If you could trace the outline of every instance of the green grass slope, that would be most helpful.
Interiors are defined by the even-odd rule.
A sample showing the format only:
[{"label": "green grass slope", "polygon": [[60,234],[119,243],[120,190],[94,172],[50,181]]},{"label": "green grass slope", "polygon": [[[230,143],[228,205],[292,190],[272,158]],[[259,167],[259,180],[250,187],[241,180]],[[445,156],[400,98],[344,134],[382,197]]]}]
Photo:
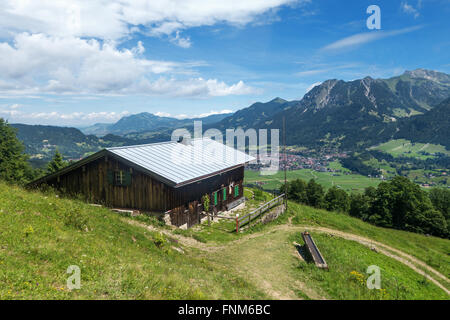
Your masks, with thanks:
[{"label": "green grass slope", "polygon": [[[403,231],[379,227],[366,223],[359,219],[347,215],[315,209],[310,207],[292,203],[290,203],[290,209],[293,213],[293,217],[292,221],[294,225],[304,225],[325,227],[365,237],[382,243],[390,246],[414,257],[440,272],[448,278],[450,278],[450,240]],[[450,288],[447,282],[446,288]]]},{"label": "green grass slope", "polygon": [[[427,243],[422,243],[427,237],[405,233],[397,234],[397,230],[386,230],[371,226],[355,219],[334,213],[321,220],[322,211],[316,210],[290,203],[290,210],[277,220],[265,225],[257,225],[237,236],[232,234],[233,223],[223,221],[212,226],[202,225],[190,231],[194,237],[200,236],[204,242],[219,246],[221,250],[203,252],[204,257],[217,264],[226,266],[237,274],[245,277],[252,283],[261,288],[271,297],[277,299],[368,299],[372,300],[395,299],[449,299],[449,295],[441,288],[410,267],[391,257],[355,241],[351,241],[329,232],[319,232],[316,228],[323,227],[347,230],[353,234],[372,235],[395,248],[399,247],[408,248],[408,241],[412,244],[408,252],[412,254],[414,250],[418,250],[416,255],[422,258],[428,244],[431,250],[436,243],[433,255],[435,259],[427,262],[440,262],[440,271],[445,272],[447,263],[446,254],[449,245],[448,241],[435,238],[429,239]],[[309,230],[330,267],[328,271],[319,269],[309,260],[298,255],[294,242],[302,244],[301,232]],[[370,290],[365,286],[369,276],[366,272],[368,267],[373,265],[378,266],[381,272],[381,290]],[[448,283],[442,280],[440,284],[448,289]],[[336,221],[343,219],[342,225]]]},{"label": "green grass slope", "polygon": [[409,157],[423,159],[434,158],[435,154],[439,153],[444,154],[448,156],[450,153],[445,147],[441,145],[420,143],[411,143],[410,141],[403,139],[399,139],[395,140],[391,140],[387,142],[371,148],[370,149],[378,150],[389,154],[395,157]]},{"label": "green grass slope", "polygon": [[[346,174],[343,172],[319,172],[309,169],[302,169],[298,170],[287,171],[287,180],[291,181],[299,178],[308,181],[315,178],[316,182],[328,189],[334,186],[338,186],[347,191],[362,191],[367,187],[372,186],[376,187],[381,181],[380,179],[372,178],[356,174]],[[262,175],[257,171],[246,170],[245,173],[245,184],[253,184],[256,182],[263,182],[262,188],[266,190],[278,190],[284,182],[284,172],[280,171],[273,175]],[[335,162],[332,166],[341,169]],[[344,169],[342,170],[346,172],[348,170]]]},{"label": "green grass slope", "polygon": [[[178,244],[158,232],[154,232],[123,222],[124,218],[104,208],[94,207],[79,201],[62,199],[51,193],[31,192],[0,182],[0,299],[206,299],[242,299],[265,298],[264,294],[242,278],[236,276],[223,267],[211,264],[207,260],[199,258],[194,250],[186,250],[183,254],[174,249]],[[65,272],[70,265],[78,265],[81,270],[81,289],[69,291],[66,286],[67,279],[70,275]]]},{"label": "green grass slope", "polygon": [[[236,235],[233,221],[225,220],[208,225],[204,223],[188,230],[173,229],[145,216],[125,217],[104,208],[95,207],[78,200],[63,199],[51,192],[32,192],[0,182],[0,299],[266,299],[449,299],[448,295],[442,287],[449,288],[445,279],[438,279],[441,287],[428,280],[413,268],[393,257],[373,250],[363,243],[346,238],[338,233],[369,238],[411,255],[448,277],[450,273],[449,263],[450,241],[432,237],[376,227],[345,215],[318,210],[290,203],[289,210],[276,220],[263,225],[259,224]],[[310,230],[329,266],[329,271],[319,270],[309,261],[301,258],[292,242],[301,243],[300,231]],[[368,276],[365,272],[369,265],[378,265],[382,273],[382,290],[368,290],[364,283]],[[81,289],[69,291],[66,286],[69,265],[78,265],[81,270]],[[266,194],[260,199],[249,201],[247,208],[241,209],[243,214],[271,197]],[[252,191],[245,190],[247,196],[251,197]]]}]

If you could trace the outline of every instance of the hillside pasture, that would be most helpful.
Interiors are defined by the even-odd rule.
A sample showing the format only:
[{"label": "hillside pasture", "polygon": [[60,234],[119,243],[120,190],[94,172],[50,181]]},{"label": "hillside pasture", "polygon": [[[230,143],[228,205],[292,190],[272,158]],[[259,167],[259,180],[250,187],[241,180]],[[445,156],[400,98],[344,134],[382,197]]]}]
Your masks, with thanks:
[{"label": "hillside pasture", "polygon": [[[320,172],[309,169],[301,169],[297,170],[287,171],[287,180],[290,181],[300,178],[306,181],[313,179],[327,189],[333,186],[337,186],[348,192],[361,192],[367,187],[371,186],[376,187],[382,180],[375,178],[371,178],[356,174],[351,174],[347,172]],[[257,171],[246,170],[244,184],[251,184],[262,183],[261,187],[265,190],[278,190],[283,183],[284,185],[284,171],[279,171],[273,175],[262,175]]]},{"label": "hillside pasture", "polygon": [[[449,268],[449,240],[376,227],[345,215],[315,209],[290,202],[288,211],[272,222],[257,225],[237,234],[230,220],[216,221],[209,226],[206,222],[188,230],[174,228],[146,215],[131,217],[113,212],[106,208],[92,206],[77,199],[66,199],[51,191],[44,192],[30,191],[0,182],[0,299],[447,299]],[[299,232],[310,230],[330,268],[329,272],[318,268],[293,244],[302,242]],[[444,274],[438,286],[419,272],[420,265],[410,266],[398,260],[400,250],[421,260],[424,268],[433,268]],[[382,273],[382,290],[369,290],[365,285],[368,275],[366,271],[369,265],[377,265]],[[67,267],[75,264],[81,268],[81,288],[70,290],[67,286]],[[393,255],[374,250],[367,244],[373,240],[391,248]],[[252,199],[242,213],[272,197],[265,193],[264,199]],[[426,271],[436,280],[436,274]]]},{"label": "hillside pasture", "polygon": [[387,142],[370,148],[370,149],[379,151],[390,154],[394,157],[407,157],[418,158],[424,160],[430,158],[435,158],[435,155],[439,153],[444,154],[450,157],[450,151],[446,150],[444,146],[440,145],[424,143],[411,143],[410,141],[403,139],[398,139],[396,140],[392,140]]}]

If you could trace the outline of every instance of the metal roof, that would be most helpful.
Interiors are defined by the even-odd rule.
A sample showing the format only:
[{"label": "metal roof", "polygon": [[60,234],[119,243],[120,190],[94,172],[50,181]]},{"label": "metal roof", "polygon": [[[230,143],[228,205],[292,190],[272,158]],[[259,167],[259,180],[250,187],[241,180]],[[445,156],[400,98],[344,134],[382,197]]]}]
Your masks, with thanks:
[{"label": "metal roof", "polygon": [[209,138],[202,138],[200,139],[186,140],[182,142],[167,142],[142,145],[108,148],[106,150],[116,156],[138,166],[175,186],[180,186],[200,180],[224,171],[230,170],[251,161],[255,160],[255,158],[245,153],[216,141]]}]

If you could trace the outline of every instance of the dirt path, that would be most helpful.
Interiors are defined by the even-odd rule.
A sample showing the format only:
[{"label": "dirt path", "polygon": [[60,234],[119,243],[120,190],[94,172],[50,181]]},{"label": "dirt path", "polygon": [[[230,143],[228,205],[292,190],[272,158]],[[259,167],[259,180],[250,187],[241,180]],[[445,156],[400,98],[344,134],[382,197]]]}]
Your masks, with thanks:
[{"label": "dirt path", "polygon": [[[305,230],[326,233],[348,240],[355,241],[391,258],[396,260],[407,266],[417,273],[425,277],[450,295],[450,291],[433,277],[437,277],[446,282],[450,282],[447,277],[418,259],[400,250],[374,240],[350,233],[324,227],[301,225],[292,225],[290,219],[288,224],[280,225],[263,232],[250,234],[246,236],[219,246],[212,244],[208,245],[193,238],[175,234],[166,229],[162,229],[124,218],[125,222],[145,228],[151,231],[160,232],[167,236],[175,239],[184,246],[199,249],[209,254],[221,251],[221,258],[216,260],[223,260],[230,264],[237,266],[237,272],[253,280],[271,296],[276,299],[299,299],[292,288],[291,278],[286,273],[279,264],[270,263],[274,261],[286,261],[288,255],[292,253],[292,246],[286,242],[284,236],[285,232],[292,232]],[[307,290],[304,284],[296,283],[296,287],[312,299],[325,299],[321,295],[311,290]],[[257,244],[255,240],[261,237],[267,238],[263,246]]]},{"label": "dirt path", "polygon": [[[327,233],[349,240],[355,241],[377,251],[378,252],[396,260],[402,263],[434,283],[448,294],[450,295],[450,291],[434,278],[430,276],[430,272],[448,283],[450,280],[445,276],[436,270],[416,258],[390,246],[384,244],[364,237],[349,233],[347,233],[337,230],[323,227],[307,226],[280,225],[271,230],[287,231],[292,230],[306,230]],[[416,266],[418,265],[427,271],[426,272]]]},{"label": "dirt path", "polygon": [[207,252],[208,259],[220,265],[225,265],[235,273],[255,284],[259,288],[265,291],[267,295],[274,299],[283,300],[291,300],[300,299],[306,295],[309,299],[324,299],[324,297],[320,294],[300,281],[296,281],[292,267],[295,248],[287,239],[287,233],[274,231],[273,232],[253,234],[229,243],[219,251],[213,254]]},{"label": "dirt path", "polygon": [[246,237],[240,239],[232,242],[232,243],[241,245],[253,239],[272,234],[278,231],[290,232],[291,231],[301,231],[306,230],[331,234],[338,237],[348,240],[355,241],[391,258],[396,260],[405,265],[417,273],[425,277],[436,285],[448,294],[450,295],[450,291],[443,285],[441,283],[431,276],[431,274],[447,282],[450,282],[448,278],[439,272],[418,259],[397,249],[382,243],[360,236],[354,234],[348,233],[333,229],[323,227],[309,226],[297,226],[288,224],[275,227],[265,232],[261,233],[251,234]]},{"label": "dirt path", "polygon": [[429,147],[429,143],[427,143],[418,150],[419,152],[424,150],[425,149]]},{"label": "dirt path", "polygon": [[175,239],[184,246],[189,247],[193,247],[202,250],[211,252],[216,251],[222,248],[212,244],[208,245],[195,239],[191,237],[187,237],[182,235],[175,234],[170,230],[159,228],[149,225],[133,220],[122,218],[122,221],[132,225],[142,227],[150,231],[159,232],[173,239]]}]

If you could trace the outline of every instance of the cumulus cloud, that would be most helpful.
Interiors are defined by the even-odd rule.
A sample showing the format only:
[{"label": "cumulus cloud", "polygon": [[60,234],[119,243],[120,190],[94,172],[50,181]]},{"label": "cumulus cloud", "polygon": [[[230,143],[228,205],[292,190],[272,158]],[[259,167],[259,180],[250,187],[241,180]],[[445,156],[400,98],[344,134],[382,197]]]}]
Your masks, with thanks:
[{"label": "cumulus cloud", "polygon": [[175,37],[171,38],[171,40],[170,41],[183,48],[188,48],[191,46],[191,42],[189,37],[184,38],[180,36],[180,32],[178,31],[176,31],[176,33]]},{"label": "cumulus cloud", "polygon": [[245,85],[243,81],[240,81],[235,84],[227,85],[225,82],[214,79],[192,78],[193,79],[180,80],[173,78],[167,78],[161,77],[155,81],[150,81],[146,79],[142,80],[136,88],[130,88],[130,90],[137,90],[137,92],[144,92],[161,95],[167,95],[175,97],[193,97],[197,96],[202,97],[209,97],[233,95],[241,95],[254,93],[258,93],[259,91],[252,87]]},{"label": "cumulus cloud", "polygon": [[0,38],[5,39],[0,45],[0,94],[18,95],[59,94],[161,94],[173,96],[196,96],[200,97],[234,95],[259,92],[238,79],[233,83],[226,83],[218,79],[188,78],[199,73],[193,69],[199,63],[152,60],[140,40],[131,47],[123,47],[125,39],[129,44],[136,33],[156,37],[164,37],[178,47],[189,49],[192,45],[191,37],[185,34],[189,28],[223,23],[240,26],[263,19],[268,12],[274,12],[279,7],[296,3],[306,3],[311,0],[231,0],[227,1],[215,0],[206,1],[200,0],[67,0],[63,1],[45,0],[34,1],[22,0],[3,0],[0,10]]},{"label": "cumulus cloud", "polygon": [[309,1],[301,0],[225,0],[124,0],[67,0],[63,1],[45,0],[36,1],[18,0],[5,0],[1,3],[3,8],[0,15],[0,28],[4,31],[23,31],[60,36],[93,37],[104,39],[117,39],[128,36],[133,32],[147,30],[155,34],[171,34],[175,31],[198,26],[213,25],[220,22],[236,25],[243,25],[253,21],[257,17],[269,11],[284,5]]},{"label": "cumulus cloud", "polygon": [[61,37],[38,34],[21,33],[16,36],[12,44],[6,43],[0,43],[0,92],[21,93],[80,94],[162,94],[174,96],[218,96],[249,93],[253,90],[241,81],[230,85],[215,79],[166,79],[165,74],[187,73],[196,64],[146,59],[143,55],[145,49],[142,42],[138,42],[135,47],[128,49],[119,49],[115,41],[99,41],[95,39],[84,39],[73,37]]},{"label": "cumulus cloud", "polygon": [[86,121],[91,122],[96,122],[100,121],[111,122],[116,121],[125,116],[131,113],[127,111],[119,112],[89,112],[91,113],[79,112],[63,113],[55,111],[47,112],[25,112],[17,110],[5,109],[0,109],[0,116],[4,116],[7,118],[11,118],[14,122],[14,119],[20,119],[20,121],[31,121],[33,122],[37,120],[54,120],[66,122],[82,122]]}]

